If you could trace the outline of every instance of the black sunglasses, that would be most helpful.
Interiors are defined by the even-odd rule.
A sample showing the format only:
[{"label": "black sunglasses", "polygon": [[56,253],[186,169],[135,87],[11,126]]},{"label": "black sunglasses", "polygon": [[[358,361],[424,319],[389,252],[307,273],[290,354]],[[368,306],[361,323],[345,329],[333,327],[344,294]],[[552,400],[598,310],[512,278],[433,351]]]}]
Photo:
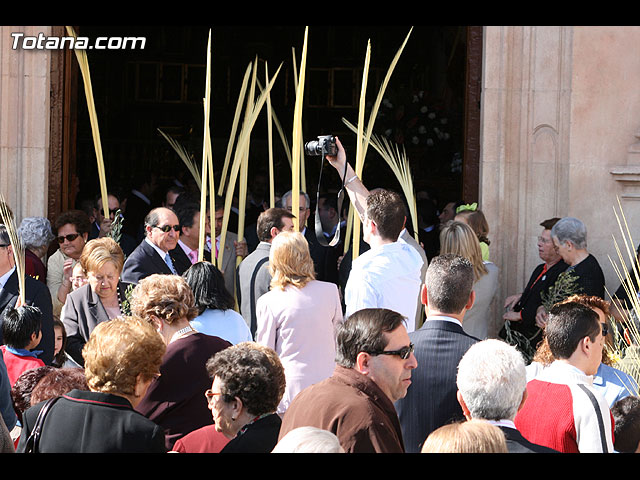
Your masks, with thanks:
[{"label": "black sunglasses", "polygon": [[608,332],[608,324],[606,323],[601,323],[602,329],[602,336],[605,337],[607,336]]},{"label": "black sunglasses", "polygon": [[399,357],[404,360],[408,359],[414,350],[414,344],[410,342],[409,346],[406,346],[398,350],[388,351],[385,350],[376,352],[368,352],[369,354],[374,355],[394,355]]},{"label": "black sunglasses", "polygon": [[63,236],[58,236],[57,239],[58,243],[62,244],[63,243],[65,239],[69,241],[70,242],[74,241],[80,234],[76,233],[72,233],[74,234],[70,234]]},{"label": "black sunglasses", "polygon": [[154,225],[153,228],[157,228],[161,230],[165,233],[167,233],[171,231],[172,229],[177,232],[179,232],[181,229],[180,225],[172,225],[174,226],[169,225],[165,225],[161,227],[156,225]]}]

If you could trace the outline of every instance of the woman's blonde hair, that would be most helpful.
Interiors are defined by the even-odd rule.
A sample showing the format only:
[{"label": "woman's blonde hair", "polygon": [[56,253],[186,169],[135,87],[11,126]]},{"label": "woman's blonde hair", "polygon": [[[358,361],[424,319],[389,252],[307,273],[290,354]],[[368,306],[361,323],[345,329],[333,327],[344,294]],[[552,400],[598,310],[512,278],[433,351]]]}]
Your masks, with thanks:
[{"label": "woman's blonde hair", "polygon": [[421,450],[421,453],[508,453],[505,434],[498,427],[484,420],[476,419],[448,424],[441,427],[432,432],[427,438]]},{"label": "woman's blonde hair", "polygon": [[104,237],[91,240],[84,246],[79,260],[85,273],[95,272],[99,269],[106,263],[112,261],[119,273],[122,270],[125,258],[121,248],[111,237]]},{"label": "woman's blonde hair", "polygon": [[132,314],[149,321],[152,315],[169,324],[184,319],[190,321],[198,315],[193,292],[183,277],[176,275],[153,274],[141,280],[132,292],[130,303]]},{"label": "woman's blonde hair", "polygon": [[130,395],[134,394],[138,375],[142,375],[143,379],[148,380],[153,379],[158,372],[166,349],[165,343],[154,327],[150,323],[135,317],[119,317],[112,320],[99,323],[92,332],[88,341],[83,348],[82,352],[87,383],[91,390],[107,393]]},{"label": "woman's blonde hair", "polygon": [[459,255],[469,260],[473,266],[475,281],[479,280],[483,276],[489,272],[483,262],[481,248],[477,236],[467,224],[457,221],[450,221],[445,224],[440,234],[440,254],[452,254]]},{"label": "woman's blonde hair", "polygon": [[283,289],[288,285],[292,285],[298,288],[302,288],[309,282],[315,279],[315,270],[313,262],[310,255],[308,242],[300,232],[289,232],[285,231],[280,233],[274,238],[270,249],[269,262],[269,270],[272,277],[271,283],[271,287]]}]

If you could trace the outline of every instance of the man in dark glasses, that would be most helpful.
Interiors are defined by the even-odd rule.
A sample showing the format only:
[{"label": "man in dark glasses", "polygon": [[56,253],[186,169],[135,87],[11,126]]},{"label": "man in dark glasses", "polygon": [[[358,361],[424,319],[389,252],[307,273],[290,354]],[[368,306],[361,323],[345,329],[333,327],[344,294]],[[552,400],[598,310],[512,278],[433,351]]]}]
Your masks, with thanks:
[{"label": "man in dark glasses", "polygon": [[121,278],[123,282],[136,284],[142,279],[152,274],[175,274],[180,275],[184,272],[182,264],[175,262],[170,253],[177,245],[180,234],[180,225],[176,215],[171,209],[160,207],[150,211],[145,220],[145,238],[125,261]]},{"label": "man in dark glasses", "polygon": [[338,328],[337,335],[336,367],[331,377],[307,388],[298,394],[285,413],[280,432],[280,439],[296,427],[311,426],[334,432],[346,453],[404,453],[404,441],[393,402],[405,396],[411,384],[412,372],[418,366],[405,325],[407,319],[395,311],[379,308],[357,310]]},{"label": "man in dark glasses", "polygon": [[421,301],[425,305],[426,319],[421,328],[409,334],[410,340],[415,346],[415,353],[419,366],[413,376],[413,383],[406,396],[396,402],[396,408],[402,428],[407,452],[419,453],[426,438],[434,430],[454,420],[464,420],[463,413],[457,398],[456,376],[458,363],[469,347],[478,341],[463,330],[463,320],[466,313],[473,305],[475,299],[473,267],[467,259],[457,255],[445,254],[433,258],[427,269],[425,281],[421,291]]}]

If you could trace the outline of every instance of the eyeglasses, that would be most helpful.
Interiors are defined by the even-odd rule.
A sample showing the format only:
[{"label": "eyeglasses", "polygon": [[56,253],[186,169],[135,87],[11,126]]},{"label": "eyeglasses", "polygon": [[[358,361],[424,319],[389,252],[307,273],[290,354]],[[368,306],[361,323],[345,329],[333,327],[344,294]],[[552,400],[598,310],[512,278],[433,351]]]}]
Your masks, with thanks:
[{"label": "eyeglasses", "polygon": [[546,244],[548,243],[552,243],[552,241],[551,239],[540,236],[537,237],[538,242]]},{"label": "eyeglasses", "polygon": [[80,234],[76,233],[72,233],[74,234],[70,234],[63,236],[58,236],[57,239],[58,243],[62,244],[63,242],[64,244],[65,239],[70,242],[74,241],[76,238],[80,236]]},{"label": "eyeglasses", "polygon": [[181,228],[180,225],[172,225],[174,226],[169,225],[165,225],[161,227],[156,225],[154,225],[153,228],[157,228],[166,233],[170,232],[172,229],[176,232],[179,232]]},{"label": "eyeglasses", "polygon": [[204,392],[204,394],[206,399],[209,404],[212,401],[214,397],[218,395],[222,395],[222,393],[215,393],[210,389],[209,389]]},{"label": "eyeglasses", "polygon": [[399,357],[404,360],[408,359],[414,350],[414,344],[410,342],[409,346],[406,346],[398,350],[394,350],[386,351],[386,350],[375,352],[367,352],[373,355],[394,355]]},{"label": "eyeglasses", "polygon": [[11,244],[2,244],[1,243],[0,248],[4,248],[9,246]]},{"label": "eyeglasses", "polygon": [[606,323],[601,323],[602,329],[602,336],[605,337],[607,336],[608,332],[608,324]]}]

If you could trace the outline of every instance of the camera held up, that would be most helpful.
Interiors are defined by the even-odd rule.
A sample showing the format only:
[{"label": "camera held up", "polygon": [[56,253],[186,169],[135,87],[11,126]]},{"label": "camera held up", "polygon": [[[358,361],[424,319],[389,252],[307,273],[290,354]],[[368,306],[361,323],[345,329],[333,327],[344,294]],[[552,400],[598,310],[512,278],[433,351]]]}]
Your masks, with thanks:
[{"label": "camera held up", "polygon": [[318,136],[318,140],[308,141],[304,146],[305,154],[312,156],[321,156],[323,157],[327,155],[332,156],[337,155],[338,151],[335,137],[332,135],[326,135],[324,136]]}]

